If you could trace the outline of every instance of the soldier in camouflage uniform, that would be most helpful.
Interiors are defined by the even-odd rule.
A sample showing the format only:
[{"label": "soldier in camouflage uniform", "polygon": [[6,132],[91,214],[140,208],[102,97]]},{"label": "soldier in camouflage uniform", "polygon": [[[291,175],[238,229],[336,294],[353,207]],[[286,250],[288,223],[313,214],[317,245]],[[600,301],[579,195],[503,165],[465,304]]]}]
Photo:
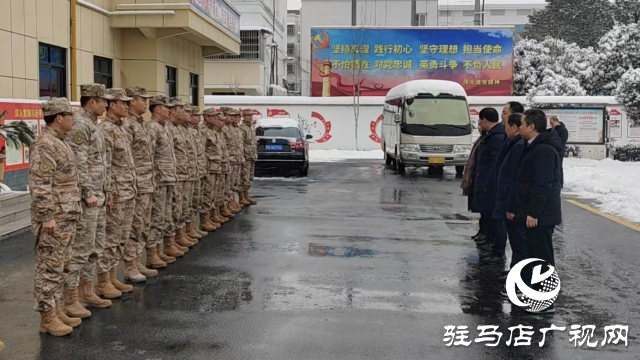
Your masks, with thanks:
[{"label": "soldier in camouflage uniform", "polygon": [[128,116],[128,102],[133,100],[127,96],[123,89],[114,88],[106,90],[114,99],[108,101],[107,113],[105,119],[100,123],[107,145],[107,168],[108,180],[107,191],[108,205],[105,249],[98,259],[98,274],[99,282],[97,292],[107,298],[121,297],[123,292],[129,292],[134,289],[131,285],[120,283],[116,277],[116,269],[118,264],[123,258],[124,250],[130,240],[129,236],[131,229],[135,207],[136,183],[135,167],[131,151],[131,147],[124,126],[124,118]]},{"label": "soldier in camouflage uniform", "polygon": [[60,336],[67,335],[73,331],[72,327],[78,326],[82,321],[78,318],[69,318],[62,309],[61,301],[68,270],[64,266],[71,258],[70,250],[76,233],[76,224],[82,213],[81,201],[76,162],[72,149],[64,142],[65,134],[72,129],[73,123],[72,108],[65,97],[43,102],[42,108],[46,125],[44,132],[35,140],[30,149],[30,164],[29,187],[31,195],[31,230],[36,235],[35,256],[35,275],[34,284],[35,308],[41,315],[40,332]]},{"label": "soldier in camouflage uniform", "polygon": [[185,109],[183,121],[179,127],[187,140],[188,145],[189,163],[189,170],[190,176],[186,186],[184,202],[185,208],[183,211],[185,226],[182,239],[176,238],[176,242],[180,245],[190,247],[195,245],[202,236],[195,228],[195,222],[197,218],[196,214],[193,209],[195,195],[199,182],[198,159],[198,147],[197,130],[192,129],[191,116],[192,110],[191,106],[187,104],[184,109]]},{"label": "soldier in camouflage uniform", "polygon": [[239,128],[241,132],[243,143],[243,148],[245,159],[242,167],[241,184],[241,195],[240,204],[245,205],[255,205],[258,203],[248,195],[253,183],[255,167],[255,162],[257,159],[257,152],[255,131],[252,126],[253,118],[253,110],[249,109],[242,110],[243,122]]},{"label": "soldier in camouflage uniform", "polygon": [[240,113],[237,109],[226,108],[224,113],[226,125],[223,130],[229,154],[230,174],[227,178],[226,187],[226,195],[228,203],[228,207],[234,214],[239,212],[242,207],[235,199],[235,195],[240,174],[240,167],[245,155],[241,151],[238,133],[234,124],[238,122]]},{"label": "soldier in camouflage uniform", "polygon": [[193,201],[193,213],[192,217],[195,221],[199,218],[199,226],[193,226],[193,230],[197,231],[202,237],[206,236],[208,232],[218,228],[207,223],[208,219],[203,219],[203,212],[208,213],[210,206],[203,201],[206,196],[204,187],[208,173],[208,159],[206,153],[206,141],[204,133],[206,125],[200,123],[202,113],[197,106],[191,106],[191,125],[189,129],[196,140],[197,145],[197,149],[196,153],[198,157],[198,181],[195,183]]},{"label": "soldier in camouflage uniform", "polygon": [[204,138],[204,144],[205,148],[204,152],[207,159],[207,174],[204,181],[203,201],[200,212],[201,224],[205,229],[209,228],[215,230],[225,221],[219,214],[220,203],[217,195],[219,183],[222,182],[222,157],[224,142],[224,137],[221,130],[224,125],[220,114],[216,113],[214,108],[204,110],[203,114],[205,119],[201,132]]},{"label": "soldier in camouflage uniform", "polygon": [[185,191],[185,185],[189,180],[190,176],[189,167],[189,156],[187,140],[179,127],[184,120],[184,107],[186,104],[182,102],[177,98],[170,98],[171,109],[169,115],[170,120],[165,125],[168,136],[172,139],[173,147],[176,163],[176,169],[177,181],[174,187],[173,193],[172,214],[172,220],[170,227],[165,235],[165,253],[174,257],[182,257],[189,248],[177,244],[176,240],[184,237],[185,217],[183,216]]},{"label": "soldier in camouflage uniform", "polygon": [[141,258],[149,233],[149,228],[151,220],[151,210],[152,196],[155,190],[153,167],[153,160],[151,152],[150,139],[143,126],[144,120],[142,116],[147,110],[149,96],[144,88],[136,86],[125,89],[126,95],[132,99],[129,104],[129,115],[124,121],[124,128],[131,148],[135,169],[137,193],[135,199],[135,207],[129,242],[125,248],[123,256],[125,261],[125,279],[134,282],[143,282],[148,277],[157,277],[157,270],[150,270],[142,265]]},{"label": "soldier in camouflage uniform", "polygon": [[73,129],[66,134],[65,141],[74,152],[77,163],[79,185],[81,190],[83,214],[77,224],[76,236],[72,245],[68,276],[65,285],[65,308],[66,314],[72,317],[87,318],[92,313],[84,307],[106,308],[112,306],[111,301],[103,299],[95,295],[93,287],[97,257],[103,252],[105,240],[106,214],[106,149],[105,140],[96,118],[105,114],[107,100],[111,98],[102,84],[84,84],[80,87],[81,97],[81,108],[75,112]]},{"label": "soldier in camouflage uniform", "polygon": [[217,186],[215,203],[218,205],[219,213],[223,220],[223,223],[236,216],[229,207],[229,203],[227,195],[227,186],[230,181],[231,172],[230,159],[230,155],[226,140],[225,132],[226,126],[226,118],[223,112],[225,108],[221,108],[217,116],[217,119],[222,125],[219,130],[217,127],[214,128],[218,136],[221,152],[221,174]]},{"label": "soldier in camouflage uniform", "polygon": [[176,261],[175,257],[165,254],[163,240],[170,232],[173,227],[173,219],[172,215],[173,205],[173,191],[177,180],[176,169],[176,161],[173,149],[173,142],[166,129],[170,121],[169,117],[170,109],[173,105],[166,96],[159,95],[151,98],[150,103],[151,120],[143,124],[150,140],[151,155],[153,159],[155,183],[156,187],[153,199],[150,230],[146,245],[147,259],[147,267],[157,269],[166,267],[168,263],[172,263]]}]

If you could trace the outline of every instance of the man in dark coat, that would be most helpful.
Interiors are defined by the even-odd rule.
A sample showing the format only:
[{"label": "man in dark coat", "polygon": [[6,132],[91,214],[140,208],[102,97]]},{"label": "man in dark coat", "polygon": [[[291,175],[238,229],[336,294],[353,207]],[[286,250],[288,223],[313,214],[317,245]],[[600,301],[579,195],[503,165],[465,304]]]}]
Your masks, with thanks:
[{"label": "man in dark coat", "polygon": [[481,214],[481,222],[489,226],[488,237],[483,241],[479,241],[478,246],[482,249],[487,251],[491,249],[491,244],[495,241],[496,235],[496,231],[500,231],[491,220],[492,215],[495,202],[495,173],[493,169],[495,165],[496,159],[505,140],[505,136],[504,126],[499,122],[500,117],[497,111],[492,108],[486,108],[480,111],[478,126],[487,133],[482,139],[475,155],[472,184],[473,194],[471,198],[471,211]]},{"label": "man in dark coat", "polygon": [[[512,259],[510,265],[511,268],[520,261],[527,258],[526,231],[526,227],[513,221],[515,217],[515,191],[516,177],[519,169],[521,157],[524,149],[524,141],[520,134],[520,128],[522,114],[510,114],[505,130],[508,138],[499,156],[497,161],[501,163],[498,173],[496,188],[496,203],[493,217],[497,220],[502,219],[505,223],[506,229],[511,247],[512,251]],[[504,257],[506,242],[502,242],[495,245],[493,249],[495,255],[491,258],[487,259],[488,262],[501,261]],[[505,271],[502,275],[506,278],[508,271]]]},{"label": "man in dark coat", "polygon": [[[520,130],[522,136],[526,143],[516,181],[515,214],[515,222],[526,226],[526,236],[528,257],[541,259],[555,267],[552,239],[555,226],[562,222],[561,201],[561,164],[559,152],[563,149],[559,138],[555,133],[547,131],[547,119],[543,111],[539,109],[530,109],[525,111]],[[524,270],[522,278],[530,287],[531,277],[531,267],[527,266]],[[540,312],[546,313],[556,311],[552,306]]]},{"label": "man in dark coat", "polygon": [[[549,120],[551,127],[550,131],[555,132],[559,137],[562,145],[562,149],[560,153],[559,152],[560,157],[561,169],[562,169],[563,160],[566,152],[566,145],[568,141],[569,135],[568,131],[564,123],[563,123],[555,116],[551,116]],[[563,185],[563,173],[561,173],[561,185]]]}]

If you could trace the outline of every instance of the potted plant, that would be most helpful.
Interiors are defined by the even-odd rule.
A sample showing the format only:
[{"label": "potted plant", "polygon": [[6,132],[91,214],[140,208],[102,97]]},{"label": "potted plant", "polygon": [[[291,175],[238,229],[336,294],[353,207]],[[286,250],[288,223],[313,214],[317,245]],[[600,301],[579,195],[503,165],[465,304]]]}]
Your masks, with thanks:
[{"label": "potted plant", "polygon": [[[15,149],[21,145],[29,146],[35,137],[35,135],[25,122],[14,122],[8,125],[3,123],[3,119],[7,116],[8,112],[6,109],[0,116],[0,135],[4,140],[7,147],[10,143]],[[6,155],[6,149],[4,146],[0,148],[0,183],[4,177],[4,167]]]}]

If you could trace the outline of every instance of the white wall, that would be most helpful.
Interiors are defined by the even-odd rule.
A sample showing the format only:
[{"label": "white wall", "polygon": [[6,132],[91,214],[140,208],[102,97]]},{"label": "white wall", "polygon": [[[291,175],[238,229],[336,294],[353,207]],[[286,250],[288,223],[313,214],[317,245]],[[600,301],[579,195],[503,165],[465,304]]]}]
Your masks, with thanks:
[{"label": "white wall", "polygon": [[[298,119],[306,123],[307,132],[313,135],[311,142],[311,149],[368,150],[380,149],[380,127],[377,119],[382,114],[384,97],[361,97],[360,114],[356,125],[352,102],[353,98],[347,97],[321,98],[303,97],[283,97],[205,96],[205,107],[218,107],[225,106],[241,108],[248,107],[260,111],[258,118],[273,117],[277,116]],[[622,130],[619,137],[610,139],[610,146],[619,146],[629,143],[640,144],[640,128],[629,128],[626,113],[613,97],[585,97],[575,98],[567,97],[562,100],[566,103],[606,103],[609,111],[616,110],[621,113],[620,120]],[[482,108],[493,107],[500,113],[503,106],[510,101],[518,101],[525,103],[526,99],[522,97],[468,97],[470,112],[474,127],[477,128],[477,114]],[[603,158],[605,145],[579,145],[586,157]],[[534,100],[541,103],[557,102],[548,97],[538,97]],[[276,110],[276,114],[269,116],[269,110]],[[474,137],[479,134],[474,130]]]}]

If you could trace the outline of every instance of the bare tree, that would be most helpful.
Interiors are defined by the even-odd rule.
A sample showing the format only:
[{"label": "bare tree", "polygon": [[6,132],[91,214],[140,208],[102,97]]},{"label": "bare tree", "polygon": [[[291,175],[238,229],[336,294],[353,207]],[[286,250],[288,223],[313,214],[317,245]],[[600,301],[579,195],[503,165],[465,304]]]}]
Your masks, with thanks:
[{"label": "bare tree", "polygon": [[241,89],[239,85],[241,82],[242,78],[236,74],[235,75],[227,80],[224,81],[224,83],[234,94],[236,96]]}]

